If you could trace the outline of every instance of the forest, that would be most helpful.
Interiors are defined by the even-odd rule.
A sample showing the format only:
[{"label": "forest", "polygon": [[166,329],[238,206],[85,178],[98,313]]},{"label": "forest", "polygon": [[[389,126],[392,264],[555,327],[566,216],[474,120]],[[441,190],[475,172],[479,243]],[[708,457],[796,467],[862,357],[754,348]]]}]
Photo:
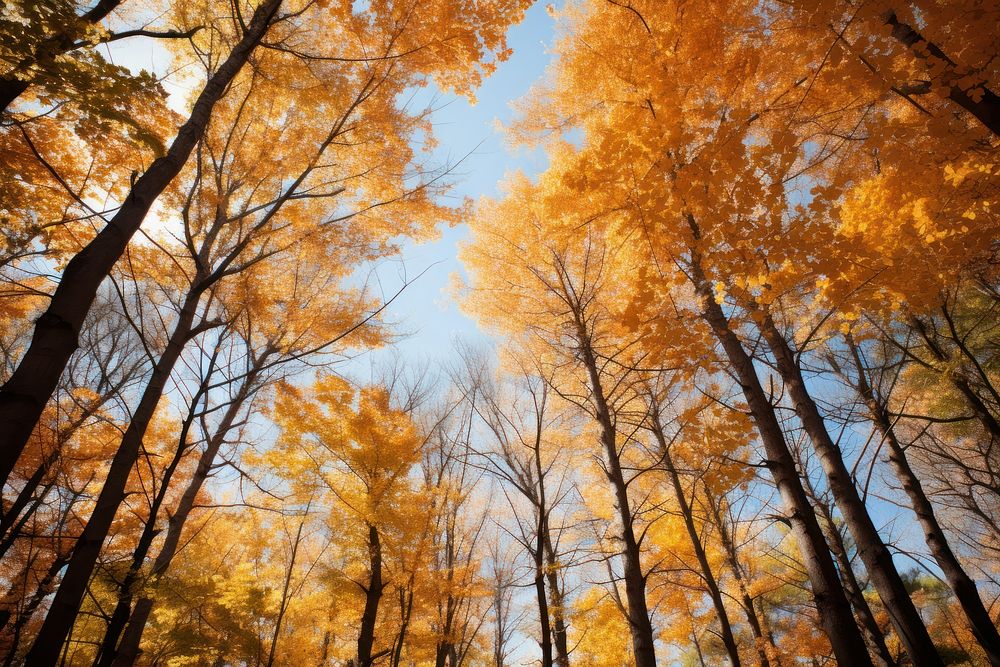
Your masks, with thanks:
[{"label": "forest", "polygon": [[[817,667],[1000,666],[1000,3],[995,0],[401,0],[4,0],[0,11],[0,664],[37,666],[432,667]],[[440,117],[441,99],[469,105],[517,60],[524,29],[543,30],[545,60],[498,104],[496,133],[510,152],[534,155],[531,169],[500,153],[489,157],[505,175],[466,197],[464,150]],[[404,344],[420,325],[394,315],[426,279],[417,271],[390,287],[379,271],[427,244],[449,248],[455,269],[441,295],[477,335]]]}]

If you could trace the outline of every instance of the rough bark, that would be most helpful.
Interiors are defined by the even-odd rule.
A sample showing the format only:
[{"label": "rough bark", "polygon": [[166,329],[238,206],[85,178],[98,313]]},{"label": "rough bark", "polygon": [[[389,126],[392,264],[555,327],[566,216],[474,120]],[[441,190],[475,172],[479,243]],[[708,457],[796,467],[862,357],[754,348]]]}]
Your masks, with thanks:
[{"label": "rough bark", "polygon": [[200,295],[191,292],[184,303],[164,351],[157,361],[112,462],[100,494],[86,526],[77,541],[65,573],[41,628],[28,655],[30,664],[46,665],[55,663],[60,650],[74,623],[102,547],[119,508],[125,499],[127,482],[138,458],[145,433],[164,391],[168,379],[191,333]]},{"label": "rough bark", "polygon": [[195,146],[205,133],[214,107],[268,30],[282,0],[265,0],[256,10],[242,37],[219,68],[209,79],[195,102],[188,120],[183,124],[165,156],[155,160],[135,182],[115,215],[90,243],[69,261],[46,311],[36,322],[31,343],[14,372],[0,390],[0,486],[5,484],[51,396],[70,357],[77,348],[80,329],[93,303],[100,285],[109,274],[155,201],[181,171]]},{"label": "rough bark", "polygon": [[[849,604],[840,583],[838,574],[817,519],[810,504],[774,410],[759,380],[752,360],[739,339],[730,327],[728,319],[720,306],[715,300],[713,291],[703,271],[699,254],[692,251],[691,277],[701,302],[701,317],[710,327],[723,348],[749,407],[767,457],[766,464],[781,498],[784,510],[802,556],[812,587],[812,592],[822,628],[829,639],[838,662],[843,665],[873,665],[864,641],[851,613]],[[697,226],[690,221],[697,240]]]},{"label": "rough bark", "polygon": [[807,388],[794,352],[769,315],[765,314],[760,320],[760,329],[775,359],[777,369],[787,388],[796,413],[811,441],[815,452],[824,471],[832,495],[857,546],[858,554],[904,648],[915,667],[939,667],[943,665],[927,630],[892,560],[892,555],[881,538],[854,484],[839,448],[828,432],[824,419]]},{"label": "rough bark", "polygon": [[582,321],[578,318],[576,323],[578,348],[589,378],[592,397],[601,432],[601,441],[605,452],[607,476],[613,487],[620,521],[622,525],[623,561],[623,575],[625,582],[628,618],[636,667],[656,667],[654,636],[646,598],[646,578],[642,570],[639,543],[634,530],[634,521],[629,500],[627,484],[621,464],[617,445],[616,432],[589,335]]},{"label": "rough bark", "polygon": [[845,592],[858,619],[860,627],[877,667],[895,667],[897,663],[886,645],[883,631],[876,620],[873,612],[864,595],[863,587],[856,576],[846,543],[840,529],[836,524],[829,503],[818,496],[810,480],[805,478],[805,487],[820,517],[827,541],[839,567]]},{"label": "rough bark", "polygon": [[1000,667],[1000,635],[981,599],[975,583],[962,566],[952,549],[938,520],[934,509],[908,459],[904,448],[897,438],[886,404],[877,397],[867,378],[867,371],[856,346],[849,339],[848,343],[857,373],[854,387],[865,404],[871,418],[888,449],[888,457],[895,474],[908,498],[922,530],[930,552],[956,597],[969,622],[972,632],[986,653],[991,665]]}]

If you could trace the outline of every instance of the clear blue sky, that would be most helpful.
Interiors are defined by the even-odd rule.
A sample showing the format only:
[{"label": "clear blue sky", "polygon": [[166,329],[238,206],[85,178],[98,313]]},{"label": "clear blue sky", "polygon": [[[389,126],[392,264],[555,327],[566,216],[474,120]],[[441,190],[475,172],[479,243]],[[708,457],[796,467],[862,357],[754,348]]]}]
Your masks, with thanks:
[{"label": "clear blue sky", "polygon": [[[508,39],[514,55],[500,66],[476,93],[477,103],[471,106],[463,97],[441,96],[434,118],[435,135],[440,143],[434,158],[443,163],[452,164],[464,158],[453,178],[456,198],[470,197],[474,200],[496,194],[498,183],[507,171],[522,170],[532,175],[545,167],[544,156],[539,152],[511,151],[495,121],[504,123],[512,117],[511,102],[522,97],[541,76],[549,62],[555,24],[544,3],[535,3],[521,24],[511,30]],[[418,358],[433,362],[449,356],[453,339],[479,340],[483,337],[473,321],[463,315],[448,294],[449,275],[463,270],[457,259],[457,244],[468,236],[467,226],[443,229],[440,240],[430,243],[405,245],[400,263],[382,265],[379,274],[385,286],[393,291],[401,285],[403,272],[410,277],[431,267],[392,304],[386,318],[400,323],[400,329],[411,333],[395,347],[404,358]]]}]

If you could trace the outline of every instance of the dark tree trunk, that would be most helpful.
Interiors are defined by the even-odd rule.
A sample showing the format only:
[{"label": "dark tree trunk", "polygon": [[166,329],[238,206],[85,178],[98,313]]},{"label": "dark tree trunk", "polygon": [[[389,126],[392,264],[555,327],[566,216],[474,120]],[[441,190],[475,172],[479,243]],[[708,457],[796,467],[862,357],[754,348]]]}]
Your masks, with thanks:
[{"label": "dark tree trunk", "polygon": [[[984,86],[984,91],[979,101],[974,100],[967,91],[960,87],[953,80],[945,82],[948,87],[948,98],[954,103],[967,111],[995,135],[1000,136],[1000,97]],[[935,44],[928,41],[910,25],[899,21],[894,11],[889,11],[885,16],[885,23],[891,27],[891,36],[908,48],[918,58],[922,60],[934,58],[945,64],[949,76],[953,79],[960,78],[955,70],[956,64]],[[924,45],[925,49],[916,48],[918,44]]]},{"label": "dark tree trunk", "polygon": [[567,631],[565,623],[565,598],[559,580],[558,569],[558,563],[550,535],[547,530],[544,544],[546,559],[546,569],[550,598],[550,610],[553,620],[553,639],[556,653],[555,660],[558,667],[569,667],[569,654],[567,636]]},{"label": "dark tree trunk", "polygon": [[950,545],[919,479],[910,465],[903,447],[896,436],[887,407],[875,394],[867,378],[867,372],[857,348],[852,341],[847,340],[857,372],[857,380],[855,388],[867,407],[870,416],[888,448],[889,459],[897,478],[900,482],[922,529],[929,549],[969,621],[972,632],[985,651],[993,667],[1000,667],[1000,635],[981,599],[975,583],[962,566]]},{"label": "dark tree trunk", "polygon": [[[195,103],[188,119],[181,128],[166,155],[155,160],[144,174],[137,179],[115,216],[67,265],[45,313],[37,320],[30,345],[13,373],[0,390],[0,488],[6,482],[31,435],[45,406],[51,397],[70,357],[77,348],[79,331],[92,305],[99,287],[110,272],[155,201],[180,172],[198,141],[203,137],[215,105],[266,33],[282,0],[265,0],[256,10],[244,34],[225,61],[209,79]],[[44,650],[44,661],[37,664],[48,664],[57,660],[58,648]],[[66,635],[50,636],[46,630],[46,641],[62,642]],[[32,659],[43,659],[41,652]]]},{"label": "dark tree trunk", "polygon": [[710,565],[679,475],[674,464],[661,426],[657,407],[652,404],[651,427],[659,448],[664,468],[669,476],[683,521],[701,571],[702,578],[705,583],[717,615],[720,627],[720,636],[726,649],[731,664],[735,667],[740,667],[741,663],[739,652],[725,605],[715,576]]},{"label": "dark tree trunk", "polygon": [[727,523],[723,517],[717,502],[710,492],[706,489],[704,496],[713,520],[718,531],[725,555],[736,582],[740,595],[741,603],[757,647],[759,667],[770,667],[767,646],[776,652],[776,648],[770,636],[766,635],[764,631],[764,626],[756,610],[753,599],[750,595],[742,565],[738,557],[735,545]]},{"label": "dark tree trunk", "polygon": [[532,551],[535,571],[534,584],[539,616],[540,637],[539,644],[541,651],[541,667],[553,667],[551,631],[544,573],[545,568],[543,552],[544,546],[542,533],[539,528],[535,547]]},{"label": "dark tree trunk", "polygon": [[364,590],[365,594],[365,603],[360,623],[359,636],[357,642],[357,659],[358,667],[372,667],[373,661],[373,651],[375,639],[375,629],[379,605],[384,588],[382,573],[382,555],[380,537],[376,526],[368,524],[368,546],[370,575],[368,585]]},{"label": "dark tree trunk", "polygon": [[[734,332],[730,328],[728,319],[718,303],[701,266],[698,252],[692,252],[691,276],[701,303],[701,317],[710,327],[721,345],[738,380],[761,438],[767,458],[766,465],[779,492],[785,512],[803,559],[811,584],[821,626],[829,639],[839,664],[857,666],[872,664],[863,639],[855,622],[821,529],[805,492],[794,461],[770,401],[759,380],[753,361]],[[696,240],[700,237],[694,220],[689,218]]]},{"label": "dark tree trunk", "polygon": [[828,543],[838,565],[845,592],[859,620],[862,632],[878,667],[896,667],[896,661],[887,647],[883,630],[876,621],[874,614],[864,595],[864,591],[855,573],[844,537],[834,520],[830,505],[818,496],[807,476],[804,481],[806,490],[812,500],[821,519]]},{"label": "dark tree trunk", "polygon": [[405,589],[399,589],[400,603],[400,612],[401,618],[400,627],[392,654],[391,667],[400,667],[402,659],[402,655],[413,607],[413,580],[412,575],[409,584]]},{"label": "dark tree trunk", "polygon": [[534,441],[533,456],[534,473],[537,479],[537,496],[536,509],[538,513],[536,528],[536,543],[532,553],[535,569],[535,585],[539,616],[541,636],[540,641],[542,667],[552,667],[553,661],[552,626],[546,593],[545,560],[545,545],[549,537],[548,508],[545,485],[545,471],[541,459],[542,435],[542,423],[539,417],[536,427],[536,436]]},{"label": "dark tree trunk", "polygon": [[100,494],[86,526],[77,541],[66,572],[28,657],[32,664],[44,665],[55,664],[60,650],[73,625],[102,547],[118,510],[125,498],[127,482],[138,458],[146,430],[153,417],[169,377],[190,335],[199,300],[199,293],[188,293],[166,347],[155,366],[113,460]]},{"label": "dark tree trunk", "polygon": [[634,520],[628,495],[628,488],[620,460],[614,423],[607,401],[590,338],[582,319],[577,316],[577,341],[584,366],[588,374],[596,413],[601,432],[601,440],[605,453],[607,467],[606,474],[614,489],[616,504],[622,526],[623,559],[628,618],[636,667],[656,667],[654,635],[646,599],[646,577],[642,570],[640,546],[634,530]]},{"label": "dark tree trunk", "polygon": [[[219,451],[245,402],[249,397],[257,377],[256,371],[252,370],[245,380],[240,392],[229,405],[216,431],[206,444],[195,471],[176,508],[167,523],[167,535],[150,571],[150,588],[154,592],[159,581],[168,569],[179,547],[184,527],[193,509],[198,495],[211,472]],[[139,655],[142,635],[154,604],[153,597],[147,594],[140,597],[129,619],[117,651],[117,655],[113,663],[113,667],[127,667],[134,664]]]},{"label": "dark tree trunk", "polygon": [[794,353],[784,336],[778,330],[769,314],[764,313],[760,323],[760,329],[775,359],[776,366],[788,390],[797,415],[810,439],[824,471],[832,494],[858,549],[858,553],[903,645],[915,667],[939,667],[943,665],[928,632],[895,567],[891,554],[881,538],[859,495],[839,449],[828,432],[824,419],[809,393]]},{"label": "dark tree trunk", "polygon": [[158,515],[168,492],[172,477],[188,448],[187,440],[191,425],[196,417],[197,405],[207,389],[206,382],[204,381],[190,401],[188,413],[182,424],[174,456],[163,473],[160,482],[160,487],[151,505],[148,518],[133,553],[129,569],[120,585],[117,603],[109,621],[95,664],[101,667],[110,667],[116,655],[118,642],[130,616],[136,587],[140,582],[140,572],[155,538],[159,531],[156,528]]}]

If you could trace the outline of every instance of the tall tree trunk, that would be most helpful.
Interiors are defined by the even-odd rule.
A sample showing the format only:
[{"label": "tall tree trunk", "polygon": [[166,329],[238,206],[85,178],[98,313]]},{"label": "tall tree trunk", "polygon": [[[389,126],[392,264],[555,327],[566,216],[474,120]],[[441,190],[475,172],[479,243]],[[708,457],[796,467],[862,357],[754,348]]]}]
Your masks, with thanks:
[{"label": "tall tree trunk", "polygon": [[[159,489],[150,507],[149,515],[132,556],[130,566],[120,585],[117,603],[109,621],[95,663],[100,667],[110,667],[116,655],[118,641],[128,621],[131,611],[136,587],[140,580],[140,572],[155,538],[159,531],[156,529],[158,515],[168,492],[173,475],[188,449],[187,438],[196,415],[197,406],[207,390],[207,377],[201,384],[189,403],[188,413],[182,424],[173,458],[163,472]],[[214,367],[215,356],[211,362]]]},{"label": "tall tree trunk", "polygon": [[954,592],[976,638],[985,651],[993,667],[1000,667],[1000,635],[981,599],[975,583],[962,566],[950,545],[919,479],[910,465],[903,447],[896,436],[887,406],[875,394],[867,378],[867,372],[857,347],[849,338],[847,342],[857,371],[855,388],[867,407],[870,416],[888,449],[890,463],[908,498],[924,534],[926,544],[949,585]]},{"label": "tall tree trunk", "polygon": [[[812,592],[821,625],[830,642],[839,665],[872,665],[865,643],[855,622],[821,529],[805,492],[794,461],[771,403],[758,378],[753,361],[730,326],[728,319],[718,303],[702,268],[700,255],[692,249],[691,277],[701,302],[701,316],[710,327],[721,345],[737,378],[759,433],[767,458],[765,463],[779,492],[785,512],[803,559],[812,587]],[[697,241],[700,237],[695,221],[688,217]]]},{"label": "tall tree trunk", "polygon": [[400,603],[400,628],[398,632],[391,658],[391,667],[400,667],[407,633],[412,613],[413,603],[413,575],[411,574],[410,581],[405,589],[399,589]]},{"label": "tall tree trunk", "polygon": [[553,639],[556,652],[555,660],[557,667],[569,667],[569,655],[565,617],[565,598],[559,581],[558,568],[558,562],[551,538],[551,534],[547,529],[544,544],[546,559],[546,572],[550,597],[550,610],[553,620]]},{"label": "tall tree trunk", "polygon": [[276,654],[276,650],[284,618],[286,614],[290,600],[289,596],[293,574],[298,552],[301,542],[302,534],[309,508],[307,505],[306,513],[299,524],[292,547],[289,563],[283,585],[282,593],[279,605],[279,609],[265,667],[273,667]]},{"label": "tall tree trunk", "polygon": [[1000,97],[983,85],[983,93],[978,101],[974,100],[967,91],[957,85],[956,80],[961,77],[956,71],[956,63],[943,52],[939,46],[927,40],[911,26],[899,21],[894,11],[888,11],[884,17],[885,23],[890,26],[892,37],[905,46],[919,59],[927,61],[933,58],[944,64],[947,74],[952,80],[945,82],[948,87],[948,99],[967,111],[995,135],[1000,136]]},{"label": "tall tree trunk", "polygon": [[138,458],[145,433],[153,417],[167,382],[189,338],[198,306],[200,293],[191,291],[186,298],[165,349],[155,366],[113,460],[100,494],[86,526],[77,541],[66,572],[28,656],[30,664],[46,665],[55,664],[60,650],[73,625],[102,547],[118,510],[125,498],[127,482]]},{"label": "tall tree trunk", "polygon": [[[544,556],[544,539],[541,525],[536,528],[537,532],[535,548],[531,550],[535,572],[534,577],[534,585],[539,615],[541,662],[542,667],[553,667],[553,656],[551,630],[546,588]],[[540,517],[539,524],[544,521]]]},{"label": "tall tree trunk", "polygon": [[[167,535],[150,571],[150,590],[154,592],[177,552],[184,527],[194,507],[197,497],[213,468],[219,451],[243,406],[252,393],[258,370],[251,370],[236,398],[229,404],[216,431],[206,444],[195,471],[176,508],[167,523]],[[131,615],[117,650],[117,656],[112,664],[116,667],[127,667],[134,664],[139,655],[142,635],[154,605],[154,595],[148,593],[140,597]]]},{"label": "tall tree trunk", "polygon": [[726,649],[731,664],[735,667],[740,667],[741,662],[731,623],[717,581],[709,563],[703,544],[696,525],[691,507],[685,494],[681,480],[675,466],[659,420],[659,407],[651,403],[651,413],[650,417],[651,429],[657,442],[664,469],[668,472],[678,506],[705,583],[717,615],[720,627],[720,636]]},{"label": "tall tree trunk", "polygon": [[616,431],[602,383],[591,341],[584,322],[576,312],[577,342],[584,366],[588,374],[607,465],[606,474],[613,487],[622,530],[624,575],[628,612],[628,618],[636,667],[656,667],[654,636],[646,598],[646,577],[642,571],[640,545],[635,534],[627,484],[621,464],[617,443]]},{"label": "tall tree trunk", "polygon": [[[194,104],[189,118],[182,126],[166,155],[155,160],[135,182],[115,215],[90,243],[69,261],[46,311],[36,321],[32,341],[14,372],[0,390],[0,489],[5,484],[28,441],[45,406],[51,397],[70,357],[77,348],[79,331],[93,303],[99,286],[109,274],[155,201],[181,171],[195,146],[205,133],[214,107],[268,30],[282,0],[264,0],[256,10],[243,35],[221,66],[208,80]],[[47,641],[65,639],[48,635]],[[49,648],[45,656],[58,655]]]},{"label": "tall tree trunk", "polygon": [[710,513],[715,525],[718,530],[722,546],[739,591],[743,609],[755,640],[758,654],[758,660],[760,667],[770,667],[769,650],[776,656],[777,652],[771,637],[764,633],[764,625],[758,615],[747,585],[743,566],[738,557],[735,545],[727,523],[722,515],[719,505],[711,493],[706,489],[704,495]]},{"label": "tall tree trunk", "polygon": [[883,631],[877,622],[854,570],[846,543],[839,527],[836,525],[830,505],[823,499],[818,496],[809,478],[804,477],[805,488],[819,514],[828,543],[838,565],[846,594],[860,622],[860,626],[878,667],[896,667],[896,661],[886,645]]},{"label": "tall tree trunk", "polygon": [[536,509],[538,513],[536,528],[536,544],[532,553],[535,569],[535,585],[541,633],[540,647],[542,652],[541,663],[542,667],[552,667],[553,661],[552,628],[546,592],[545,561],[545,544],[547,540],[549,528],[548,515],[549,509],[547,503],[545,484],[545,471],[541,459],[542,433],[543,428],[541,418],[536,422],[536,429],[532,460],[537,481],[537,498]]},{"label": "tall tree trunk", "polygon": [[763,313],[759,327],[776,361],[776,366],[788,390],[797,415],[810,439],[826,476],[830,490],[857,546],[858,552],[873,585],[879,595],[905,650],[916,667],[942,667],[943,663],[939,657],[925,625],[915,607],[893,562],[891,554],[881,538],[854,484],[839,448],[830,435],[819,409],[809,393],[794,353],[784,336],[779,332],[769,313]]},{"label": "tall tree trunk", "polygon": [[375,628],[377,620],[378,608],[384,588],[382,573],[382,554],[380,538],[377,527],[372,524],[368,524],[368,547],[370,575],[368,585],[364,590],[365,594],[365,603],[360,623],[359,634],[357,642],[357,659],[358,667],[372,667],[373,661],[373,651],[375,639]]}]

